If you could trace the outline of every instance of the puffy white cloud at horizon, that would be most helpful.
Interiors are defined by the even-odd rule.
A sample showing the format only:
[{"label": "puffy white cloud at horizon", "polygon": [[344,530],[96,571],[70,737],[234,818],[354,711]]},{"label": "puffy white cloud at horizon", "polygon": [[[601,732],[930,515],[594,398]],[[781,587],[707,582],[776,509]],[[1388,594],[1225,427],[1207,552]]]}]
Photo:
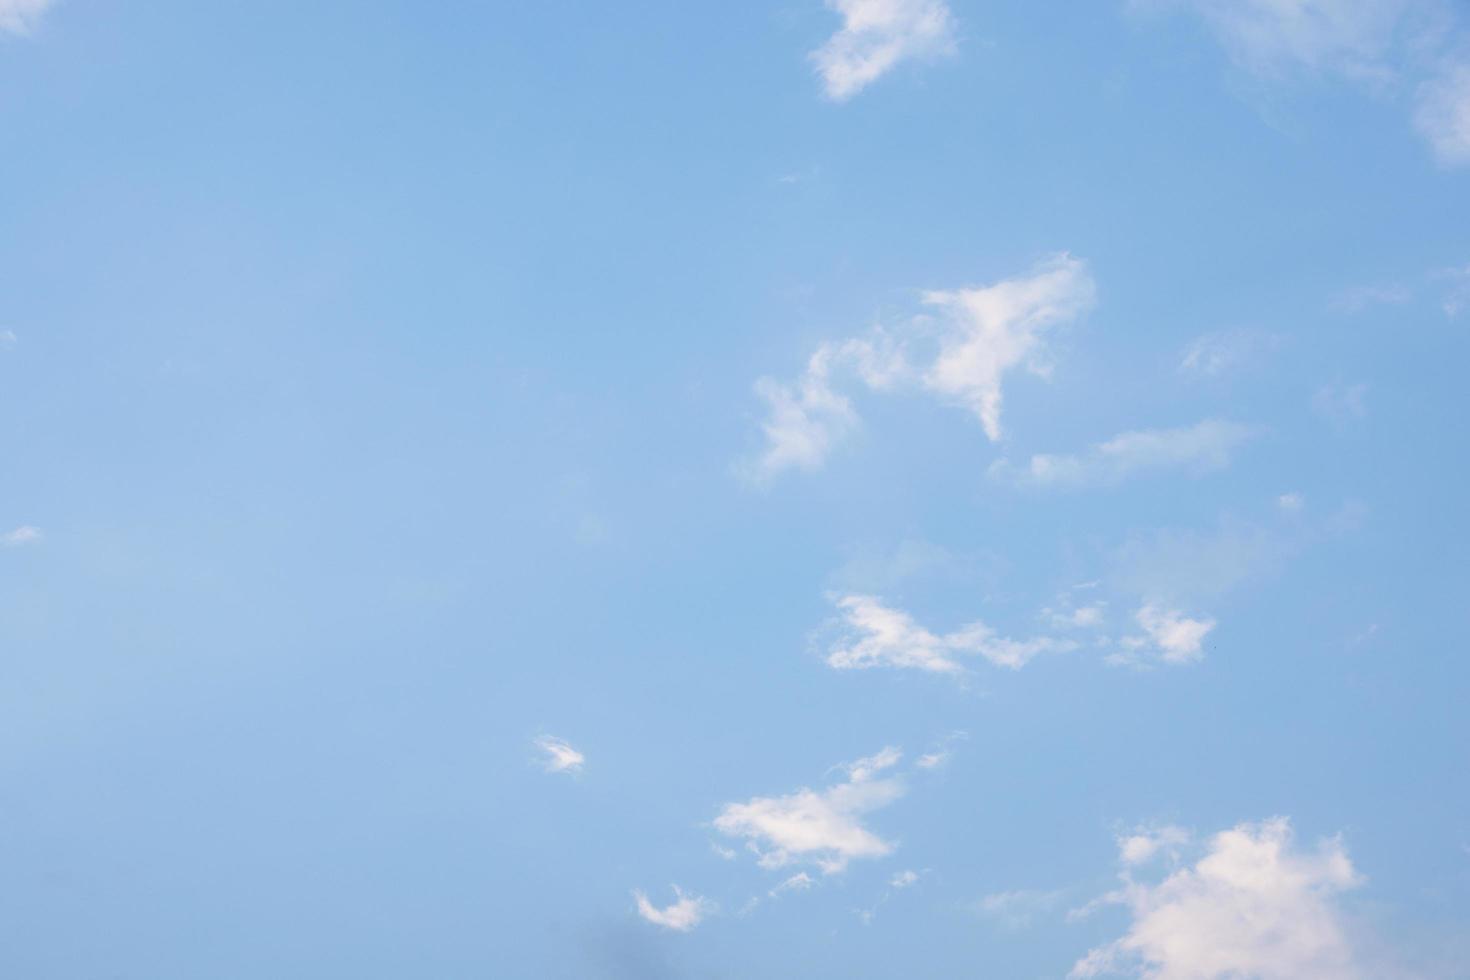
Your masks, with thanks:
[{"label": "puffy white cloud at horizon", "polygon": [[842,16],[843,23],[840,29],[810,56],[828,98],[838,102],[847,100],[902,62],[937,58],[954,53],[956,22],[945,0],[827,0],[827,7]]},{"label": "puffy white cloud at horizon", "polygon": [[45,11],[54,4],[54,0],[0,0],[0,31],[23,35],[28,33],[34,28]]},{"label": "puffy white cloud at horizon", "polygon": [[899,762],[900,752],[888,747],[874,755],[842,767],[848,774],[847,780],[817,792],[806,787],[780,797],[756,797],[744,803],[726,803],[712,825],[727,836],[745,839],[763,868],[777,868],[801,861],[813,863],[826,875],[842,871],[851,860],[890,855],[896,845],[882,839],[862,824],[864,815],[893,803],[906,792],[902,780],[894,776],[878,777]]},{"label": "puffy white cloud at horizon", "polygon": [[23,525],[0,535],[0,546],[9,547],[17,547],[41,541],[43,534],[39,528],[29,525]]},{"label": "puffy white cloud at horizon", "polygon": [[1437,77],[1421,85],[1418,91],[1415,124],[1430,145],[1440,165],[1451,167],[1470,165],[1470,64],[1460,64],[1452,67]]},{"label": "puffy white cloud at horizon", "polygon": [[1075,487],[1116,485],[1139,473],[1177,469],[1196,474],[1219,470],[1228,466],[1236,449],[1255,435],[1255,429],[1233,422],[1210,419],[1186,427],[1125,432],[1094,446],[1085,454],[1073,455],[1037,454],[1023,468],[1003,459],[992,464],[988,471],[991,478],[1021,487]]},{"label": "puffy white cloud at horizon", "polygon": [[653,924],[672,931],[687,932],[696,927],[713,909],[712,904],[700,896],[685,894],[676,884],[673,888],[677,900],[662,908],[655,907],[643,892],[635,890],[633,894],[636,909],[641,918]]},{"label": "puffy white cloud at horizon", "polygon": [[535,739],[535,745],[546,754],[543,764],[545,771],[575,773],[581,772],[585,764],[585,756],[562,739],[547,735],[543,735]]},{"label": "puffy white cloud at horizon", "polygon": [[[1337,896],[1361,882],[1339,839],[1324,841],[1312,852],[1295,847],[1290,822],[1280,817],[1257,823],[1244,823],[1213,836],[1204,855],[1194,865],[1174,871],[1155,883],[1137,881],[1125,869],[1122,886],[1100,901],[1125,907],[1132,919],[1123,936],[1091,951],[1076,963],[1068,976],[1077,980],[1105,975],[1124,975],[1156,980],[1226,980],[1242,976],[1262,980],[1353,980],[1364,975],[1355,959]],[[1124,854],[1124,865],[1137,865]]]},{"label": "puffy white cloud at horizon", "polygon": [[934,673],[957,674],[965,670],[957,655],[977,655],[997,666],[1017,670],[1038,654],[1069,651],[1077,647],[1073,641],[1043,636],[1020,641],[1000,636],[983,622],[973,622],[945,635],[937,635],[916,623],[908,613],[887,606],[878,598],[863,594],[832,597],[842,614],[841,631],[828,649],[826,663],[836,669],[866,669],[874,667],[911,668]]},{"label": "puffy white cloud at horizon", "polygon": [[792,384],[765,377],[756,382],[756,393],[767,405],[767,415],[761,426],[766,442],[758,457],[736,468],[754,482],[764,482],[788,468],[816,470],[861,423],[855,409],[839,382],[839,376],[875,392],[917,387],[974,413],[991,441],[1000,439],[1004,377],[1022,367],[1044,377],[1049,371],[1045,343],[1051,329],[1078,317],[1094,306],[1096,289],[1086,263],[1064,253],[1046,259],[1025,275],[978,287],[924,292],[921,302],[932,311],[892,329],[876,328],[861,336],[822,344],[809,359],[802,377]]}]

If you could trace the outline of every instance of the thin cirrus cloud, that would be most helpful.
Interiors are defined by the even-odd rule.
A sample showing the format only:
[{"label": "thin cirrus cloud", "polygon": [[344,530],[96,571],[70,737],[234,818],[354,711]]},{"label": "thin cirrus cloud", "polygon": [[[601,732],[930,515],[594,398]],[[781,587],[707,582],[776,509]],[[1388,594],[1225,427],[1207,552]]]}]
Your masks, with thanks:
[{"label": "thin cirrus cloud", "polygon": [[1019,669],[1038,654],[1075,650],[1074,641],[1044,636],[1018,640],[1000,636],[983,622],[973,622],[945,635],[936,634],[918,624],[907,612],[885,605],[881,598],[865,595],[841,595],[831,597],[840,614],[836,637],[830,642],[825,660],[830,667],[841,670],[886,667],[954,675],[965,673],[962,657],[974,655],[1002,668]]},{"label": "thin cirrus cloud", "polygon": [[575,774],[583,770],[586,756],[562,739],[547,735],[538,737],[533,744],[543,753],[542,765],[546,772]]},{"label": "thin cirrus cloud", "polygon": [[701,896],[685,894],[676,884],[673,888],[675,895],[675,902],[661,908],[654,905],[643,892],[634,890],[633,896],[637,913],[647,922],[672,931],[687,932],[695,928],[713,909],[712,904]]},{"label": "thin cirrus cloud", "polygon": [[726,804],[712,823],[716,830],[730,837],[744,839],[762,867],[773,869],[801,862],[812,863],[826,875],[843,871],[851,860],[887,857],[896,847],[863,825],[866,815],[887,806],[904,795],[905,785],[900,777],[887,774],[902,758],[897,749],[887,748],[874,755],[843,766],[847,779],[820,791],[804,787],[784,796],[751,798],[748,802]]},{"label": "thin cirrus cloud", "polygon": [[1145,857],[1128,854],[1128,843],[1122,843],[1122,886],[1091,905],[1120,905],[1131,915],[1127,930],[1121,937],[1092,950],[1074,965],[1068,977],[1075,979],[1120,975],[1160,980],[1194,980],[1198,978],[1251,977],[1260,980],[1352,980],[1366,975],[1352,947],[1339,896],[1361,882],[1340,840],[1330,839],[1307,851],[1295,845],[1289,820],[1279,817],[1256,823],[1243,823],[1214,836],[1197,862],[1150,881],[1133,876],[1158,850]]},{"label": "thin cirrus cloud", "polygon": [[28,34],[36,25],[46,10],[53,5],[54,0],[0,0],[0,31],[21,35]]},{"label": "thin cirrus cloud", "polygon": [[1459,64],[1446,69],[1439,76],[1420,85],[1416,99],[1415,125],[1430,145],[1438,162],[1445,167],[1470,166],[1470,64]]},{"label": "thin cirrus cloud", "polygon": [[1200,474],[1223,469],[1229,465],[1235,451],[1256,433],[1251,427],[1229,421],[1209,419],[1187,427],[1125,432],[1095,445],[1085,453],[1072,455],[1037,454],[1032,456],[1027,464],[1019,466],[1003,459],[992,464],[988,471],[991,479],[1021,487],[1044,488],[1070,488],[1117,485],[1132,477],[1146,473],[1179,470]]},{"label": "thin cirrus cloud", "polygon": [[814,470],[822,466],[837,447],[860,428],[860,418],[847,391],[857,387],[873,391],[920,389],[974,413],[991,441],[1001,438],[1004,379],[1021,367],[1044,377],[1048,372],[1047,342],[1053,329],[1080,316],[1095,304],[1095,285],[1084,261],[1061,253],[1047,259],[1025,275],[979,287],[924,292],[921,297],[924,312],[893,329],[876,328],[861,336],[823,344],[812,354],[800,379],[789,383],[767,377],[757,380],[756,392],[768,409],[761,427],[766,445],[757,457],[737,468],[753,482],[762,483],[788,469]]},{"label": "thin cirrus cloud", "polygon": [[945,0],[827,0],[827,6],[843,18],[842,27],[810,56],[828,99],[840,102],[849,99],[902,62],[933,59],[954,54],[956,22]]},{"label": "thin cirrus cloud", "polygon": [[0,535],[0,546],[7,547],[19,547],[39,542],[44,536],[39,528],[29,525],[23,525]]}]

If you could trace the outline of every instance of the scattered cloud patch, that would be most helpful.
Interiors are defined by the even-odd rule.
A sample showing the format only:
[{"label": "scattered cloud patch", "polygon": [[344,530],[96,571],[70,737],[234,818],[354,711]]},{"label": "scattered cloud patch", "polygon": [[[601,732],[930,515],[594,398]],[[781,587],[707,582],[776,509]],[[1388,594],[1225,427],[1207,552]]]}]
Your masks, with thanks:
[{"label": "scattered cloud patch", "polygon": [[1043,636],[1020,640],[1003,637],[982,622],[974,622],[946,635],[937,635],[915,622],[908,613],[884,605],[881,599],[864,595],[847,595],[833,597],[842,617],[836,638],[828,648],[826,663],[836,669],[866,669],[876,667],[893,667],[956,675],[965,671],[960,656],[977,655],[998,666],[1017,670],[1038,654],[1073,650],[1077,644],[1069,640]]},{"label": "scattered cloud patch", "polygon": [[1192,619],[1175,610],[1146,605],[1135,612],[1135,621],[1144,632],[1140,635],[1126,637],[1121,641],[1125,652],[1109,658],[1112,663],[1137,664],[1154,659],[1166,664],[1180,665],[1200,661],[1204,656],[1202,646],[1204,638],[1216,627],[1214,619]]},{"label": "scattered cloud patch", "polygon": [[1258,823],[1245,823],[1213,836],[1204,855],[1194,865],[1177,870],[1154,882],[1134,880],[1131,868],[1139,862],[1126,860],[1121,887],[1101,900],[1126,908],[1132,918],[1125,935],[1088,953],[1070,972],[1071,979],[1117,974],[1157,980],[1199,980],[1249,977],[1258,980],[1350,980],[1364,976],[1354,956],[1338,896],[1360,881],[1339,839],[1327,840],[1308,852],[1295,846],[1289,820],[1278,817]]},{"label": "scattered cloud patch", "polygon": [[18,35],[26,35],[35,27],[46,10],[53,5],[54,0],[0,0],[0,32],[6,32]]},{"label": "scattered cloud patch", "polygon": [[921,298],[927,312],[894,329],[874,328],[862,336],[822,344],[811,356],[801,377],[790,384],[766,377],[756,381],[756,392],[766,405],[766,416],[761,426],[765,445],[755,459],[736,468],[746,477],[759,484],[788,469],[817,470],[860,426],[860,419],[846,389],[859,386],[875,392],[918,388],[975,413],[990,440],[1000,439],[1004,377],[1021,368],[1044,377],[1048,372],[1047,341],[1053,329],[1084,314],[1095,303],[1095,286],[1085,263],[1064,253],[1045,260],[1026,275],[980,287],[925,292]]},{"label": "scattered cloud patch", "polygon": [[973,907],[978,914],[993,921],[1006,930],[1015,931],[1029,927],[1038,916],[1049,912],[1055,908],[1065,894],[1061,891],[1017,890],[990,894],[979,900]]},{"label": "scattered cloud patch", "polygon": [[1141,827],[1118,838],[1119,858],[1124,865],[1133,866],[1145,864],[1162,854],[1169,856],[1171,860],[1177,863],[1181,849],[1192,841],[1192,833],[1173,824],[1154,827]]},{"label": "scattered cloud patch", "polygon": [[645,921],[672,931],[687,932],[695,928],[714,908],[706,899],[695,895],[686,895],[677,885],[673,887],[676,900],[671,904],[661,908],[654,906],[643,892],[634,890],[633,895],[637,912]]},{"label": "scattered cloud patch", "polygon": [[1239,329],[1206,334],[1193,340],[1184,350],[1178,369],[1183,373],[1213,377],[1222,375],[1241,367],[1278,345],[1278,338],[1255,330]]},{"label": "scattered cloud patch", "polygon": [[0,349],[8,349],[16,345],[18,338],[14,331],[9,329],[0,330]]},{"label": "scattered cloud patch", "polygon": [[920,874],[912,870],[904,870],[897,873],[891,878],[889,883],[891,888],[898,889],[904,889],[915,885],[920,879]]},{"label": "scattered cloud patch", "polygon": [[28,525],[23,525],[0,535],[0,546],[9,547],[18,547],[36,543],[42,539],[43,535],[39,528]]},{"label": "scattered cloud patch", "polygon": [[1296,513],[1301,511],[1305,505],[1305,498],[1300,492],[1289,492],[1278,496],[1276,501],[1279,509],[1287,513]]},{"label": "scattered cloud patch", "polygon": [[813,862],[825,875],[841,872],[851,860],[877,858],[890,854],[896,846],[863,825],[866,815],[889,805],[904,795],[905,785],[897,776],[877,776],[897,762],[896,750],[886,749],[876,755],[842,767],[848,772],[847,780],[819,791],[804,787],[784,796],[753,798],[747,802],[726,804],[714,821],[715,829],[731,837],[744,838],[763,868],[781,868],[795,862]]},{"label": "scattered cloud patch", "polygon": [[564,740],[547,735],[536,738],[534,745],[544,753],[543,766],[547,772],[560,773],[580,773],[585,765],[585,756]]},{"label": "scattered cloud patch", "polygon": [[1196,474],[1219,470],[1228,466],[1235,451],[1256,433],[1248,426],[1221,420],[1205,420],[1192,426],[1169,429],[1130,431],[1095,445],[1086,453],[1077,455],[1034,454],[1026,466],[1017,466],[1004,459],[995,461],[989,469],[990,478],[1020,487],[1049,488],[1073,488],[1091,486],[1115,486],[1138,474],[1177,469]]},{"label": "scattered cloud patch", "polygon": [[838,102],[846,101],[901,63],[907,61],[929,60],[953,54],[956,48],[956,22],[945,0],[827,0],[827,6],[843,18],[842,27],[810,56],[828,98]]},{"label": "scattered cloud patch", "polygon": [[1470,64],[1460,64],[1452,67],[1439,76],[1420,85],[1416,98],[1415,125],[1430,145],[1436,159],[1442,166],[1455,167],[1470,165]]},{"label": "scattered cloud patch", "polygon": [[936,748],[919,756],[915,761],[916,767],[924,769],[935,769],[944,766],[953,755],[953,744],[968,737],[968,733],[961,731],[955,731],[944,737]]},{"label": "scattered cloud patch", "polygon": [[1447,280],[1449,284],[1441,304],[1444,313],[1448,316],[1453,317],[1470,308],[1470,265],[1462,268],[1448,270],[1440,274],[1439,278]]},{"label": "scattered cloud patch", "polygon": [[1383,285],[1379,286],[1359,286],[1343,291],[1332,301],[1331,308],[1344,313],[1358,313],[1375,306],[1390,305],[1400,305],[1410,302],[1414,296],[1413,290],[1401,285]]},{"label": "scattered cloud patch", "polygon": [[803,871],[791,876],[777,885],[768,892],[768,897],[775,898],[787,892],[809,890],[816,881],[807,872]]}]

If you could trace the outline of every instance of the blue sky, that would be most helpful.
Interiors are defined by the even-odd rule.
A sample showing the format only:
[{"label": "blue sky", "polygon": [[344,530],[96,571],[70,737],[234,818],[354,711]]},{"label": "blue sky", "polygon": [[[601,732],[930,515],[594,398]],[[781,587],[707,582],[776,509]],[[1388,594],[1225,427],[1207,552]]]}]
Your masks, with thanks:
[{"label": "blue sky", "polygon": [[0,974],[22,978],[485,977],[1453,978],[1470,976],[1470,693],[1464,372],[1470,335],[1470,12],[1453,0],[1142,0],[1064,5],[943,0],[466,4],[0,0],[0,441]]}]

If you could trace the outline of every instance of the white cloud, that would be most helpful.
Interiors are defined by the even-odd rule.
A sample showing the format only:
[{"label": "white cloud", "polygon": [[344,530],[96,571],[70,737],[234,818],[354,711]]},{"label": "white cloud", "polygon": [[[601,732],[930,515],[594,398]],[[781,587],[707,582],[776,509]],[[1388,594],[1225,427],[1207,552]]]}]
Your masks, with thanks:
[{"label": "white cloud", "polygon": [[562,739],[550,736],[540,736],[535,741],[535,745],[545,753],[547,757],[542,761],[547,772],[557,772],[578,773],[584,768],[585,756]]},{"label": "white cloud", "polygon": [[1262,353],[1276,347],[1279,342],[1278,338],[1255,330],[1237,329],[1203,335],[1192,341],[1186,348],[1180,362],[1179,369],[1186,373],[1217,376],[1244,365]]},{"label": "white cloud", "polygon": [[1206,420],[1192,426],[1170,429],[1125,432],[1092,447],[1087,453],[1078,455],[1034,454],[1026,467],[1018,467],[1003,459],[993,463],[988,472],[992,478],[1024,487],[1070,487],[1115,485],[1143,472],[1179,469],[1200,473],[1222,469],[1229,465],[1233,452],[1256,433],[1250,427],[1223,420]]},{"label": "white cloud", "polygon": [[896,750],[886,749],[876,755],[845,766],[850,778],[818,792],[804,787],[786,796],[753,798],[747,802],[726,804],[714,821],[714,828],[729,836],[746,839],[762,867],[778,868],[799,860],[813,863],[825,874],[841,872],[851,860],[886,856],[895,848],[863,825],[864,815],[893,803],[905,793],[904,783],[897,777],[874,778],[897,762]]},{"label": "white cloud", "polygon": [[915,761],[916,766],[923,769],[933,769],[941,767],[947,763],[953,754],[953,744],[968,737],[967,733],[963,731],[954,731],[943,738],[934,750],[919,756]]},{"label": "white cloud", "polygon": [[916,317],[895,330],[875,328],[864,335],[821,345],[811,356],[802,377],[792,384],[765,377],[756,382],[756,391],[768,408],[762,427],[766,446],[755,460],[739,468],[755,482],[764,482],[786,469],[817,469],[840,443],[860,427],[859,417],[841,382],[849,378],[874,392],[916,385],[975,413],[992,441],[1000,438],[1004,376],[1022,366],[1042,376],[1048,372],[1045,341],[1049,330],[1084,313],[1095,302],[1095,287],[1084,262],[1064,254],[1051,257],[1026,275],[981,287],[924,292],[922,300],[934,313]]},{"label": "white cloud", "polygon": [[4,349],[12,347],[18,342],[18,338],[14,331],[9,329],[0,330],[0,349]]},{"label": "white cloud", "polygon": [[1453,67],[1438,77],[1420,86],[1416,101],[1415,123],[1422,135],[1428,140],[1437,160],[1443,165],[1451,167],[1470,165],[1470,64],[1461,64]]},{"label": "white cloud", "polygon": [[40,529],[29,525],[22,525],[9,532],[0,535],[0,546],[9,547],[17,547],[41,541],[43,535]]},{"label": "white cloud", "polygon": [[901,62],[908,60],[930,59],[951,54],[955,51],[955,19],[944,0],[827,0],[827,6],[843,17],[843,26],[810,56],[828,97],[837,102],[850,98]]},{"label": "white cloud", "polygon": [[1264,75],[1278,75],[1292,68],[1337,72],[1355,77],[1380,78],[1388,72],[1382,60],[1405,9],[1404,0],[1162,0],[1133,0],[1133,8],[1183,6],[1193,9],[1207,22],[1235,61],[1248,69]]},{"label": "white cloud", "polygon": [[1018,930],[1029,926],[1036,916],[1051,911],[1063,896],[1061,891],[1017,890],[987,895],[974,905],[975,911],[985,917],[992,919],[1005,929]]},{"label": "white cloud", "polygon": [[1256,823],[1245,823],[1214,836],[1205,855],[1192,866],[1175,871],[1156,883],[1137,882],[1125,870],[1122,887],[1103,900],[1126,907],[1132,918],[1126,934],[1111,943],[1092,950],[1071,969],[1071,979],[1120,974],[1155,980],[1353,980],[1364,975],[1356,963],[1336,896],[1360,882],[1339,840],[1328,840],[1309,853],[1294,847],[1290,823],[1283,817]]},{"label": "white cloud", "polygon": [[912,870],[905,870],[895,874],[890,880],[890,886],[895,889],[904,889],[910,887],[915,884],[920,880],[920,874]]},{"label": "white cloud", "polygon": [[0,0],[0,32],[7,32],[24,35],[30,32],[38,22],[43,13],[53,4],[54,0]]},{"label": "white cloud", "polygon": [[842,613],[841,631],[828,650],[826,662],[835,669],[864,669],[881,666],[916,669],[936,673],[958,674],[965,670],[957,655],[979,655],[996,666],[1018,669],[1037,654],[1075,649],[1074,642],[1043,636],[1021,641],[1002,637],[982,622],[971,623],[954,632],[939,636],[917,624],[907,612],[885,606],[879,598],[862,595],[846,595],[833,598]]},{"label": "white cloud", "polygon": [[926,293],[923,300],[942,314],[946,324],[938,355],[922,379],[928,388],[974,412],[992,441],[1001,437],[1002,380],[1005,375],[1022,364],[1043,375],[1048,369],[1043,357],[1043,343],[1048,329],[1081,315],[1095,304],[1095,286],[1084,262],[1064,254],[1053,257],[1026,276],[983,287]]},{"label": "white cloud", "polygon": [[672,886],[676,896],[675,902],[663,908],[656,908],[641,891],[633,891],[637,912],[644,920],[661,927],[676,931],[685,932],[693,930],[714,907],[704,898],[693,895],[687,895],[677,886]]},{"label": "white cloud", "polygon": [[756,392],[768,405],[768,418],[761,426],[768,445],[748,475],[758,481],[765,480],[787,468],[814,469],[824,463],[836,444],[858,426],[858,418],[849,400],[831,388],[829,379],[834,351],[829,345],[823,345],[810,359],[803,377],[794,385],[787,385],[770,378],[762,378],[756,382]]},{"label": "white cloud", "polygon": [[1118,842],[1120,859],[1124,865],[1138,865],[1147,863],[1160,854],[1168,854],[1172,860],[1177,861],[1180,850],[1192,840],[1192,835],[1185,829],[1172,825],[1166,825],[1150,828],[1139,828],[1129,834],[1119,837]]},{"label": "white cloud", "polygon": [[1452,318],[1470,307],[1470,265],[1462,268],[1446,270],[1437,277],[1449,281],[1449,286],[1441,304],[1444,313]]},{"label": "white cloud", "polygon": [[1300,492],[1288,492],[1277,497],[1277,505],[1283,512],[1294,513],[1301,511],[1305,504],[1305,498]]},{"label": "white cloud", "polygon": [[768,892],[768,896],[772,898],[778,897],[784,893],[792,891],[803,891],[811,888],[816,881],[807,872],[803,871],[795,874],[782,881]]},{"label": "white cloud", "polygon": [[1135,620],[1146,635],[1126,637],[1122,642],[1127,653],[1109,658],[1116,663],[1137,663],[1139,654],[1148,652],[1167,664],[1187,664],[1203,659],[1202,642],[1217,624],[1214,619],[1190,619],[1177,610],[1162,609],[1153,605],[1145,605],[1135,612]]}]

